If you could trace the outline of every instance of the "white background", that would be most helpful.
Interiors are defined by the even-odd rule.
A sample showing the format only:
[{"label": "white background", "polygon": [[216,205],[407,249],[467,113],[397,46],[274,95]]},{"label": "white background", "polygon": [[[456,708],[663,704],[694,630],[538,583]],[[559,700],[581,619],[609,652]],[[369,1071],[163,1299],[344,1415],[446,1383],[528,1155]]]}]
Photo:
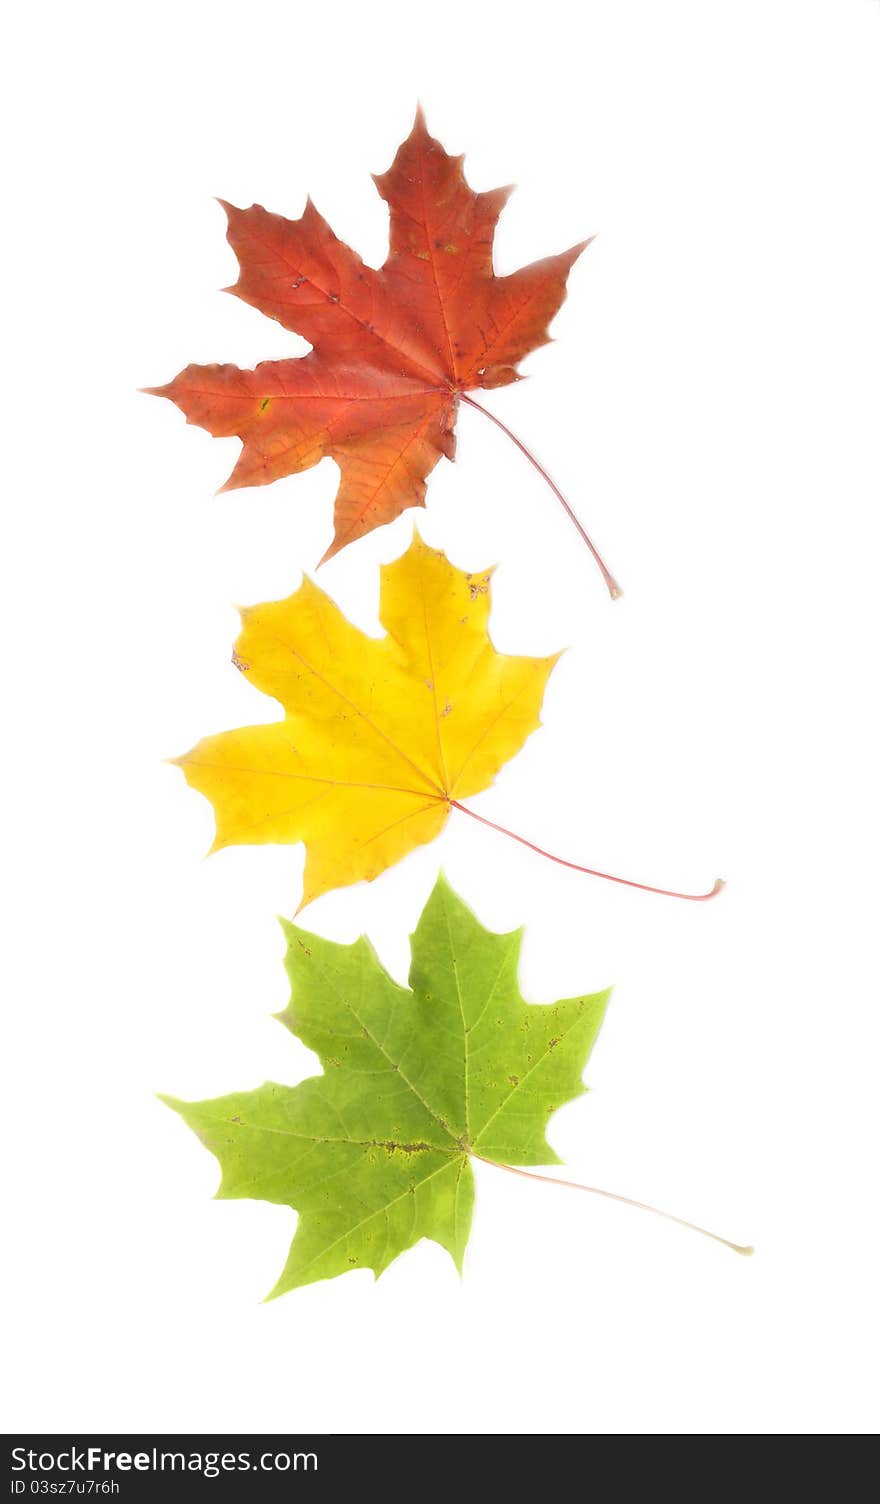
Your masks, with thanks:
[{"label": "white background", "polygon": [[[4,617],[7,1078],[3,1096],[7,1429],[558,1433],[851,1432],[876,1425],[877,682],[880,6],[875,0],[493,4],[239,4],[51,5],[18,12],[4,66],[6,255],[12,338],[4,359]],[[758,1246],[751,1261],[642,1213],[478,1167],[478,1207],[462,1282],[442,1249],[424,1242],[380,1279],[358,1273],[264,1304],[294,1229],[293,1213],[261,1203],[211,1201],[216,1165],[153,1091],[197,1097],[310,1074],[315,1061],[269,1017],[286,1002],[277,916],[298,904],[301,848],[235,848],[204,862],[212,813],[163,759],[226,727],[274,715],[230,665],[233,606],[288,594],[330,540],[333,463],[268,488],[213,497],[238,452],[134,389],[168,379],[189,360],[253,362],[306,347],[219,289],[236,275],[215,194],[297,216],[309,190],[336,230],[374,264],[384,258],[387,218],[368,173],[386,169],[421,97],[435,132],[480,188],[518,181],[497,242],[501,272],[600,231],[573,274],[555,340],[525,363],[530,381],[485,398],[542,456],[593,531],[626,590],[614,607],[554,498],[497,429],[464,410],[457,461],[432,476],[423,535],[467,569],[497,561],[492,628],[499,649],[539,654],[570,644],[546,696],[545,725],[474,806],[573,859],[670,885],[730,884],[711,906],[648,897],[563,871],[458,815],[441,838],[374,883],[323,897],[303,921],[336,940],[367,931],[396,975],[439,864],[488,926],[527,925],[522,984],[534,1002],[617,982],[608,1021],[587,1072],[593,1093],[559,1113],[550,1135],[574,1177],[647,1199]],[[319,578],[354,621],[377,631],[377,566],[407,546],[412,513],[346,551]]]}]

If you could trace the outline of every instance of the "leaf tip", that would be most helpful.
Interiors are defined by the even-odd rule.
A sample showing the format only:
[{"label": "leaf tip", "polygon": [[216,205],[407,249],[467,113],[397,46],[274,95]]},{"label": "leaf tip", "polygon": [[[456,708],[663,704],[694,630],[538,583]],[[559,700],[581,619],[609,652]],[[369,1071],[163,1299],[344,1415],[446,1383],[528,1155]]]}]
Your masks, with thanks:
[{"label": "leaf tip", "polygon": [[298,905],[294,913],[294,919],[312,902],[321,895],[321,890],[313,890],[304,888]]},{"label": "leaf tip", "polygon": [[438,896],[449,896],[456,897],[454,890],[444,870],[441,867],[438,872],[429,896],[428,903],[432,899]]}]

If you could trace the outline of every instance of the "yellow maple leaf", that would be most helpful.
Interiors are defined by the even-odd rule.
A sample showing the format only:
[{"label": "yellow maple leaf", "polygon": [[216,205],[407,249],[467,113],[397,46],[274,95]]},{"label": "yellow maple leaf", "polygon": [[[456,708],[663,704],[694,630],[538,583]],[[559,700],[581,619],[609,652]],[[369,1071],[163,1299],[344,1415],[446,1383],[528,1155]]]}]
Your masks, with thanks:
[{"label": "yellow maple leaf", "polygon": [[483,790],[536,727],[547,678],[558,657],[536,658],[498,654],[487,635],[491,571],[467,575],[416,536],[407,552],[381,571],[381,619],[387,635],[375,640],[352,625],[330,598],[307,578],[290,598],[244,610],[233,661],[257,688],[279,701],[285,711],[282,721],[225,732],[203,740],[177,761],[190,785],[210,799],[217,819],[213,851],[232,844],[304,843],[307,851],[301,907],[330,889],[373,878],[441,831],[456,800]]}]

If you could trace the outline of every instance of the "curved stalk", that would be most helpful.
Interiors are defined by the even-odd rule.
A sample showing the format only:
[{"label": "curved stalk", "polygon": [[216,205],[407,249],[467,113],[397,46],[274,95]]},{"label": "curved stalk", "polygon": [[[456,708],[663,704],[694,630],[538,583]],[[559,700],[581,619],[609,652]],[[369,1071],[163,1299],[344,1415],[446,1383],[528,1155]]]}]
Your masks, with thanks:
[{"label": "curved stalk", "polygon": [[471,1150],[473,1157],[484,1163],[513,1174],[548,1184],[561,1186],[600,1196],[650,1213],[675,1223],[723,1245],[742,1256],[751,1256],[754,1252],[753,1245],[741,1245],[690,1221],[643,1202],[600,1188],[564,1179],[548,1176],[492,1160]]},{"label": "curved stalk", "polygon": [[705,902],[717,896],[725,885],[722,879],[716,879],[711,890],[701,893],[686,893],[655,886],[587,867],[556,855],[518,834],[478,813],[455,799],[450,799],[450,806],[491,829],[508,837],[536,853],[566,868],[615,883],[662,896],[667,896],[693,902]]},{"label": "curved stalk", "polygon": [[458,392],[459,399],[481,413],[501,429],[541,475],[558,500],[592,555],[601,573],[612,600],[620,598],[622,591],[565,496],[536,457],[503,421],[464,392]]}]

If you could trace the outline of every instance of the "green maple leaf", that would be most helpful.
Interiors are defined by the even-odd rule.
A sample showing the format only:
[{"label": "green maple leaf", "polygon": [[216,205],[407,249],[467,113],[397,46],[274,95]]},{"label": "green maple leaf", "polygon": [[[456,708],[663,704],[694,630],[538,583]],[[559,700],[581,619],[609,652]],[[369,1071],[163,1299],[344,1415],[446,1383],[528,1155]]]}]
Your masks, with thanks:
[{"label": "green maple leaf", "polygon": [[544,1134],[551,1113],[583,1092],[582,1073],[605,1012],[608,991],[535,1007],[524,1002],[516,980],[522,931],[498,935],[486,930],[440,876],[411,939],[410,990],[392,981],[365,937],[350,945],[335,944],[284,922],[292,1000],[280,1018],[320,1059],[325,1072],[294,1087],[268,1083],[257,1089],[195,1104],[164,1097],[216,1156],[223,1172],[218,1197],[259,1199],[293,1207],[300,1217],[285,1269],[269,1296],[366,1266],[378,1275],[401,1253],[426,1236],[444,1246],[460,1269],[471,1226],[474,1195],[471,1156],[514,1165],[560,1163]]}]

